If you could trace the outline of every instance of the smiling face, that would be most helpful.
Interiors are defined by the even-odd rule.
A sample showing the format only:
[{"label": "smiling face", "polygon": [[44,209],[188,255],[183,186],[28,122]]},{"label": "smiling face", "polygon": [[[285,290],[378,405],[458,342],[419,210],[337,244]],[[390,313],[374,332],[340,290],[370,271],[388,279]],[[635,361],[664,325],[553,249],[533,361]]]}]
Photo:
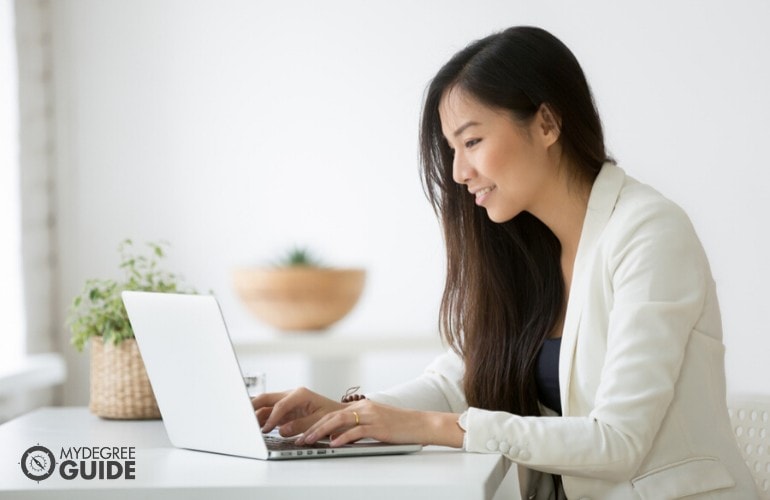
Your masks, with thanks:
[{"label": "smiling face", "polygon": [[454,152],[453,175],[455,182],[466,185],[476,204],[485,208],[490,219],[497,223],[508,221],[523,211],[528,211],[537,216],[538,207],[546,202],[550,188],[555,181],[558,162],[558,131],[546,107],[542,107],[527,124],[517,122],[510,111],[486,106],[459,88],[450,88],[444,95],[439,106],[439,112],[443,134]]}]

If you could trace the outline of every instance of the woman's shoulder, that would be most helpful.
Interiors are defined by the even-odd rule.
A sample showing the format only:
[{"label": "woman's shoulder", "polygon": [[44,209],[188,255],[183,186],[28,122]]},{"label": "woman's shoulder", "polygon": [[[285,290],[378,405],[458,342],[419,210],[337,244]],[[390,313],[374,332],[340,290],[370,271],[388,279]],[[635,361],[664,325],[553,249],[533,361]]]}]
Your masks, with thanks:
[{"label": "woman's shoulder", "polygon": [[694,232],[689,216],[678,204],[668,198],[651,186],[641,182],[629,175],[624,174],[624,179],[616,200],[610,222],[629,230],[646,228],[653,230],[670,228],[680,231]]},{"label": "woman's shoulder", "polygon": [[617,194],[612,212],[599,239],[596,264],[614,280],[613,289],[632,282],[641,290],[654,294],[658,299],[676,297],[678,293],[702,293],[713,280],[705,251],[688,216],[682,208],[652,187],[636,180],[630,176],[624,175],[621,182],[616,182]]},{"label": "woman's shoulder", "polygon": [[600,245],[605,249],[605,253],[618,256],[642,252],[651,256],[656,255],[688,254],[694,258],[697,254],[705,260],[705,253],[690,218],[681,207],[654,188],[626,174],[621,170],[622,180],[617,183],[617,194],[611,214],[602,233]]}]

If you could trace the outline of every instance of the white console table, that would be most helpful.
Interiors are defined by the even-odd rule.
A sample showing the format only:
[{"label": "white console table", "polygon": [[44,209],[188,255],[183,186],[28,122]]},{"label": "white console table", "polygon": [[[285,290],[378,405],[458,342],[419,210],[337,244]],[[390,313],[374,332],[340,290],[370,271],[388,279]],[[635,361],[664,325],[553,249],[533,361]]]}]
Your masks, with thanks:
[{"label": "white console table", "polygon": [[410,335],[402,334],[353,335],[341,332],[317,332],[275,333],[271,335],[249,336],[244,332],[235,332],[232,336],[234,347],[239,358],[243,359],[253,356],[276,356],[294,354],[300,354],[308,360],[311,378],[314,382],[316,391],[326,395],[337,395],[354,381],[360,380],[360,360],[364,355],[372,353],[424,353],[437,355],[445,350],[437,333],[431,335],[424,333]]}]

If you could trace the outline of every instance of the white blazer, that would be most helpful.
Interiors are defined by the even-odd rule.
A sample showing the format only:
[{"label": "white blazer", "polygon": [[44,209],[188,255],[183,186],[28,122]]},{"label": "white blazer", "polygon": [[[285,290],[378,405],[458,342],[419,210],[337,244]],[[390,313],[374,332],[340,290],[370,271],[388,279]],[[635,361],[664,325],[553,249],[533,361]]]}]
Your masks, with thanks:
[{"label": "white blazer", "polygon": [[[705,253],[685,212],[649,187],[627,176],[621,168],[605,163],[592,188],[575,262],[560,351],[559,376],[563,416],[526,417],[468,407],[462,390],[463,362],[451,352],[437,359],[420,379],[381,393],[369,395],[371,399],[398,406],[429,410],[464,412],[460,424],[466,429],[465,449],[472,452],[501,453],[527,469],[561,475],[567,498],[626,499],[639,498],[656,500],[682,497],[748,499],[756,498],[756,489],[732,433],[727,411],[721,322],[715,287]],[[546,489],[552,482],[532,479],[531,498],[547,498],[554,493]]]}]

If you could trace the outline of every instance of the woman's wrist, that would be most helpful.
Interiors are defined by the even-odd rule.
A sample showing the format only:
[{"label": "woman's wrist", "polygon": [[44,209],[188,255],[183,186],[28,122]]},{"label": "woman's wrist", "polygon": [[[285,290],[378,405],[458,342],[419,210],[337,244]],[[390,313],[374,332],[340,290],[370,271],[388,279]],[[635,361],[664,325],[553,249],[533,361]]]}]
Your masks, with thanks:
[{"label": "woman's wrist", "polygon": [[445,446],[456,448],[462,448],[464,442],[465,432],[458,424],[459,414],[439,412],[426,412],[427,425],[425,427],[428,432],[426,444]]}]

